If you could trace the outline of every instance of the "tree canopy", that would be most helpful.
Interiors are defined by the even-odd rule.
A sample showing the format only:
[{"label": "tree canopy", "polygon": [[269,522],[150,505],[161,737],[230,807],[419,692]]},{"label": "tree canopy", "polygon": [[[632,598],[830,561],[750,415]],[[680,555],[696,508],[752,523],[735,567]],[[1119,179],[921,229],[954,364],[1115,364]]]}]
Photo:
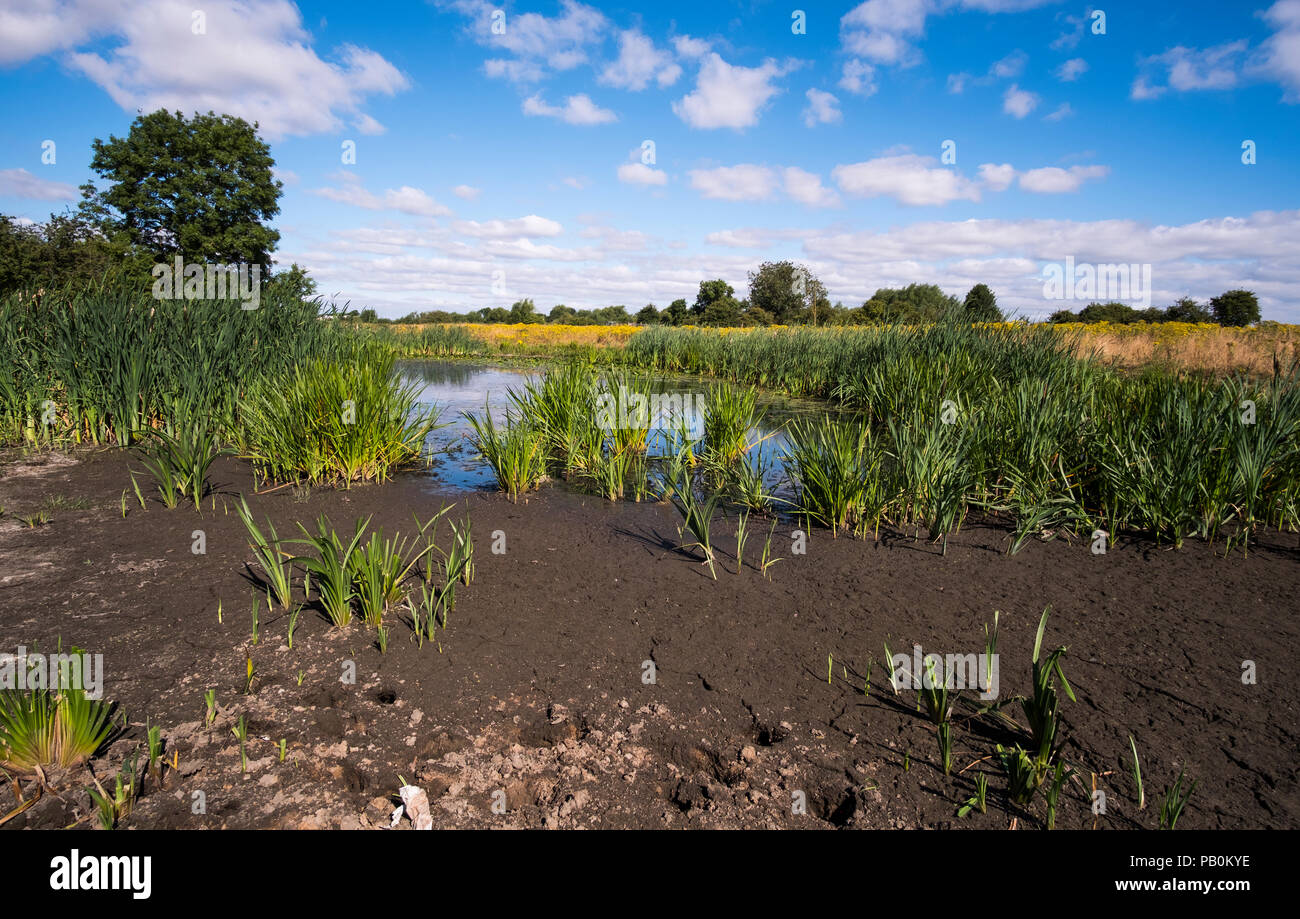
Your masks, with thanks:
[{"label": "tree canopy", "polygon": [[757,271],[749,273],[750,290],[749,301],[752,307],[762,310],[777,322],[787,324],[800,320],[804,312],[804,292],[806,275],[800,275],[796,266],[790,261],[768,262],[761,263]]},{"label": "tree canopy", "polygon": [[142,279],[148,276],[148,265],[134,263],[128,245],[106,239],[84,216],[76,213],[53,216],[44,224],[22,222],[10,217],[0,216],[0,295],[21,289],[57,289],[68,285],[79,286],[107,281],[121,275]]},{"label": "tree canopy", "polygon": [[963,304],[964,312],[967,319],[973,322],[998,322],[1003,320],[1003,315],[997,304],[996,298],[993,292],[986,284],[977,283],[968,291]]},{"label": "tree canopy", "polygon": [[137,116],[126,137],[110,136],[109,141],[94,140],[91,168],[106,184],[101,188],[91,181],[82,186],[82,214],[110,239],[142,248],[161,260],[179,254],[187,259],[221,264],[234,263],[267,264],[280,235],[266,224],[278,214],[282,184],[273,175],[274,162],[267,144],[257,136],[257,126],[231,115],[197,114],[190,120],[181,113],[161,110]]},{"label": "tree canopy", "polygon": [[691,310],[697,324],[721,326],[738,324],[741,317],[742,307],[735,297],[733,288],[722,279],[701,282],[696,300]]},{"label": "tree canopy", "polygon": [[913,283],[903,288],[894,289],[886,288],[879,289],[862,306],[860,320],[870,322],[916,323],[938,321],[953,316],[962,307],[956,297],[944,294],[937,285]]},{"label": "tree canopy", "polygon": [[1259,322],[1261,316],[1257,297],[1252,291],[1237,289],[1228,291],[1210,300],[1210,307],[1216,320],[1221,324],[1227,326],[1244,326]]}]

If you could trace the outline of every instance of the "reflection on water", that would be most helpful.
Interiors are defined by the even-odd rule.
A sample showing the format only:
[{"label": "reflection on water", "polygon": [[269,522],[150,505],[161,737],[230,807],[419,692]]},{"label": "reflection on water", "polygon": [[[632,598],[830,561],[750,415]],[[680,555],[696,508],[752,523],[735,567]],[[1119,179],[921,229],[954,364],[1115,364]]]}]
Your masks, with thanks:
[{"label": "reflection on water", "polygon": [[[439,490],[460,490],[495,489],[495,479],[488,465],[478,457],[469,440],[471,429],[462,412],[483,413],[486,405],[497,419],[503,417],[510,404],[507,390],[520,388],[539,371],[494,365],[436,361],[402,361],[396,366],[405,383],[416,386],[419,402],[436,405],[441,411],[441,423],[447,425],[430,434],[429,445],[434,457],[429,476]],[[758,448],[768,468],[767,480],[778,496],[788,496],[788,486],[783,480],[783,470],[779,461],[785,447],[784,426],[790,419],[828,411],[824,404],[791,400],[769,394],[760,394],[758,404],[764,411],[763,422],[750,439],[764,438]],[[705,392],[710,382],[698,378],[676,376],[651,378],[652,392],[687,395]]]},{"label": "reflection on water", "polygon": [[439,489],[464,490],[495,489],[495,478],[491,470],[472,447],[469,437],[472,430],[462,413],[471,412],[482,414],[486,404],[497,418],[502,416],[508,404],[508,388],[520,388],[529,377],[529,372],[504,367],[439,361],[401,361],[396,368],[404,383],[417,387],[420,403],[435,405],[440,412],[440,423],[447,425],[432,432],[427,441],[433,455],[430,476]]}]

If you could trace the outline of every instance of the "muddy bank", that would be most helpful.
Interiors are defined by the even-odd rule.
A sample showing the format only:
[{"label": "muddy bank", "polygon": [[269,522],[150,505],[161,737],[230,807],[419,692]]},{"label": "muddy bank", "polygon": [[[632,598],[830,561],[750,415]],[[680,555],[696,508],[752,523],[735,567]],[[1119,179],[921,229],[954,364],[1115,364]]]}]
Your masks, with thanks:
[{"label": "muddy bank", "polygon": [[[1000,696],[1027,693],[1034,632],[1044,606],[1052,606],[1045,645],[1070,647],[1063,666],[1079,701],[1063,701],[1067,759],[1082,772],[1064,793],[1057,825],[1090,828],[1092,782],[1108,796],[1100,827],[1155,826],[1160,794],[1184,767],[1198,783],[1180,828],[1296,827],[1300,822],[1295,761],[1297,710],[1294,694],[1300,552],[1295,534],[1270,534],[1244,559],[1191,541],[1182,551],[1129,542],[1099,556],[1064,541],[1031,544],[1010,558],[1006,530],[972,525],[949,539],[947,556],[925,541],[886,532],[878,545],[811,532],[804,555],[791,554],[790,521],[778,525],[770,581],[755,570],[766,529],[754,524],[743,573],[736,574],[734,522],[715,523],[721,555],[717,582],[696,559],[676,550],[676,513],[668,506],[618,504],[550,488],[516,506],[488,493],[438,495],[426,476],[412,473],[386,485],[248,496],[257,518],[270,515],[283,536],[324,513],[340,530],[373,513],[372,526],[408,533],[448,502],[473,518],[477,571],[436,642],[419,649],[398,614],[385,655],[360,622],[341,634],[312,606],[302,612],[290,650],[284,613],[262,614],[259,644],[251,643],[252,556],[230,501],[253,486],[248,466],[226,459],[214,466],[215,511],[136,507],[121,451],[5,457],[0,475],[0,651],[74,645],[104,655],[105,692],[128,716],[126,732],[90,766],[105,782],[154,723],[178,758],[160,788],[150,781],[126,825],[156,827],[385,826],[401,777],[429,790],[438,827],[914,827],[1042,825],[1042,799],[1024,809],[1009,803],[993,746],[1022,740],[1009,725],[958,708],[953,776],[942,775],[933,726],[918,712],[914,690],[890,691],[882,651],[982,652],[983,626],[1000,609]],[[50,778],[53,789],[5,828],[89,825],[85,770]],[[980,772],[989,778],[989,813],[955,818]],[[1139,813],[1128,763],[1131,733],[1142,757],[1148,806]],[[246,772],[231,728],[242,715],[248,727]],[[17,518],[50,507],[47,524],[30,528]],[[218,717],[205,725],[206,690],[216,690]],[[18,805],[9,785],[0,792],[0,817]],[[1254,661],[1259,683],[1242,684],[1243,661]],[[207,554],[192,553],[196,530],[203,530]],[[244,693],[249,658],[256,668],[252,694]],[[492,553],[495,531],[504,535],[505,554]],[[351,661],[357,682],[340,682]],[[193,813],[199,791],[207,813]]]}]

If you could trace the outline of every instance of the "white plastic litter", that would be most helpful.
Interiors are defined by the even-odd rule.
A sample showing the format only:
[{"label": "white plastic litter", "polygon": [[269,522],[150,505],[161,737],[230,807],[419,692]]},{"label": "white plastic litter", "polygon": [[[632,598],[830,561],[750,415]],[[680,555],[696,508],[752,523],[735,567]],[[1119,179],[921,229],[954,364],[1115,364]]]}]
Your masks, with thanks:
[{"label": "white plastic litter", "polygon": [[[399,790],[399,794],[402,799],[406,814],[417,830],[433,830],[433,821],[428,798],[426,792],[417,786],[405,785]],[[400,818],[403,808],[399,807],[394,816],[394,826]]]}]

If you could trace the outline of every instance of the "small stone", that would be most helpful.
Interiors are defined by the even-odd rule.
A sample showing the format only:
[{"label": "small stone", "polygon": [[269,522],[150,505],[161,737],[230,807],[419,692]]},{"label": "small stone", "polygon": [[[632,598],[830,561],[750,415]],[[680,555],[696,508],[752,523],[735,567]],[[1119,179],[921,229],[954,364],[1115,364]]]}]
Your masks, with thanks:
[{"label": "small stone", "polygon": [[590,800],[590,794],[585,790],[579,790],[564,801],[559,808],[559,817],[566,818],[584,806]]},{"label": "small stone", "polygon": [[362,816],[372,824],[387,825],[391,818],[391,814],[395,807],[386,797],[376,797],[369,802]]}]

